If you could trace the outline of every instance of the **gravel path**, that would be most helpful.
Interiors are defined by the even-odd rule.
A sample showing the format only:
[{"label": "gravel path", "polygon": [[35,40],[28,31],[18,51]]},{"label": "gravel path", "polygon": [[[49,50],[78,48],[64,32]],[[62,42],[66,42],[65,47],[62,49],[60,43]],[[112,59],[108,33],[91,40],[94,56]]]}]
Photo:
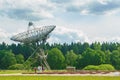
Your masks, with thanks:
[{"label": "gravel path", "polygon": [[0,74],[0,76],[120,76],[120,72],[109,72],[111,73],[103,74],[24,74],[20,73],[12,74]]}]

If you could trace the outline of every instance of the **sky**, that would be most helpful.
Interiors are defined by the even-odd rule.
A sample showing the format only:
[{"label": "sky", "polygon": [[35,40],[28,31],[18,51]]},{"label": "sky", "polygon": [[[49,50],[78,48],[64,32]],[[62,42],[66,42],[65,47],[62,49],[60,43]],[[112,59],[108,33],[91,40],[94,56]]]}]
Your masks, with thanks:
[{"label": "sky", "polygon": [[4,41],[5,42],[9,44],[14,43],[16,42],[11,41],[10,38],[11,36],[21,32],[26,31],[28,26],[28,22],[31,21],[35,24],[36,27],[43,26],[52,25],[56,25],[56,29],[52,32],[50,37],[47,41],[50,43],[62,43],[81,42],[86,42],[91,43],[96,41],[99,42],[120,42],[120,16],[120,0],[0,0],[0,43]]}]

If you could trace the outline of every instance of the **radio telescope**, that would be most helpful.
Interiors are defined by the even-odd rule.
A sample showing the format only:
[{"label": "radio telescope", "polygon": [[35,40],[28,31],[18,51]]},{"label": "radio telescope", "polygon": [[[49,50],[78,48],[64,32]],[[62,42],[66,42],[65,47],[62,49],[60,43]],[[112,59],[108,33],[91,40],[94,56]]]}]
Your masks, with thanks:
[{"label": "radio telescope", "polygon": [[[29,22],[28,26],[28,30],[22,33],[20,33],[16,35],[11,37],[11,40],[24,43],[30,43],[34,42],[32,43],[42,42],[43,40],[43,42],[48,38],[49,34],[53,31],[56,26],[53,25],[49,26],[45,26],[38,28],[36,28],[35,29],[34,25],[30,22]],[[33,29],[31,29],[29,28],[33,26],[33,27],[34,27]]]},{"label": "radio telescope", "polygon": [[[37,53],[39,53],[38,56],[42,62],[41,65],[45,67],[47,68],[45,69],[50,69],[49,65],[48,64],[46,59],[47,55],[45,55],[44,50],[40,48],[42,43],[43,46],[49,36],[50,33],[54,30],[56,26],[55,25],[45,26],[38,28],[36,28],[32,22],[29,22],[27,31],[20,33],[18,33],[18,34],[11,37],[10,39],[14,41],[19,42],[26,44],[34,43],[39,45],[38,46],[31,56],[24,62],[26,62],[31,58]],[[31,28],[32,27],[34,28]]]}]

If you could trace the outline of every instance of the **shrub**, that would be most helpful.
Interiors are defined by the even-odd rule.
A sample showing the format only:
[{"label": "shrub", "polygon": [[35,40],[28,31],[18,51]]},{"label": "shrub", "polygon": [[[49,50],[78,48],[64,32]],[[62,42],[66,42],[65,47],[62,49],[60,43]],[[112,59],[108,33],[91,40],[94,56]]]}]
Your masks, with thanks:
[{"label": "shrub", "polygon": [[85,70],[99,70],[99,67],[97,66],[91,65],[89,65],[84,68],[82,69]]},{"label": "shrub", "polygon": [[115,69],[112,65],[108,64],[102,64],[97,66],[93,65],[89,65],[82,69],[85,70],[115,70]]},{"label": "shrub", "polygon": [[23,70],[24,68],[23,64],[16,64],[8,67],[10,68],[8,69],[13,70]]},{"label": "shrub", "polygon": [[101,64],[100,66],[99,64],[99,69],[102,70],[115,70],[115,69],[112,65],[108,64]]}]

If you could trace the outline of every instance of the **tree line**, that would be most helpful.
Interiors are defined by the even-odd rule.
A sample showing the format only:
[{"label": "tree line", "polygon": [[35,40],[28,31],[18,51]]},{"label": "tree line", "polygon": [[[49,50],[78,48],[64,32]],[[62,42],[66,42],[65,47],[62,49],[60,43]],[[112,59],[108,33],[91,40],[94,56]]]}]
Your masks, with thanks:
[{"label": "tree line", "polygon": [[[111,43],[105,42],[103,43],[95,42],[91,44],[87,43],[88,42],[83,43],[77,42],[79,43],[73,43],[73,42],[70,44],[66,44],[68,43],[60,44],[56,43],[49,45],[51,44],[47,43],[43,46],[41,47],[48,53],[48,57],[47,60],[52,70],[53,69],[65,69],[67,65],[68,66],[74,66],[78,69],[82,69],[87,66],[90,65],[97,65],[106,64],[110,64],[115,67],[116,70],[120,70],[120,43]],[[35,44],[30,45],[20,44],[11,44],[9,45],[3,42],[3,43],[0,44],[0,69],[8,69],[16,65],[19,66],[23,64],[33,52],[37,47],[37,45]],[[36,61],[31,67],[37,66],[40,64]]]}]

